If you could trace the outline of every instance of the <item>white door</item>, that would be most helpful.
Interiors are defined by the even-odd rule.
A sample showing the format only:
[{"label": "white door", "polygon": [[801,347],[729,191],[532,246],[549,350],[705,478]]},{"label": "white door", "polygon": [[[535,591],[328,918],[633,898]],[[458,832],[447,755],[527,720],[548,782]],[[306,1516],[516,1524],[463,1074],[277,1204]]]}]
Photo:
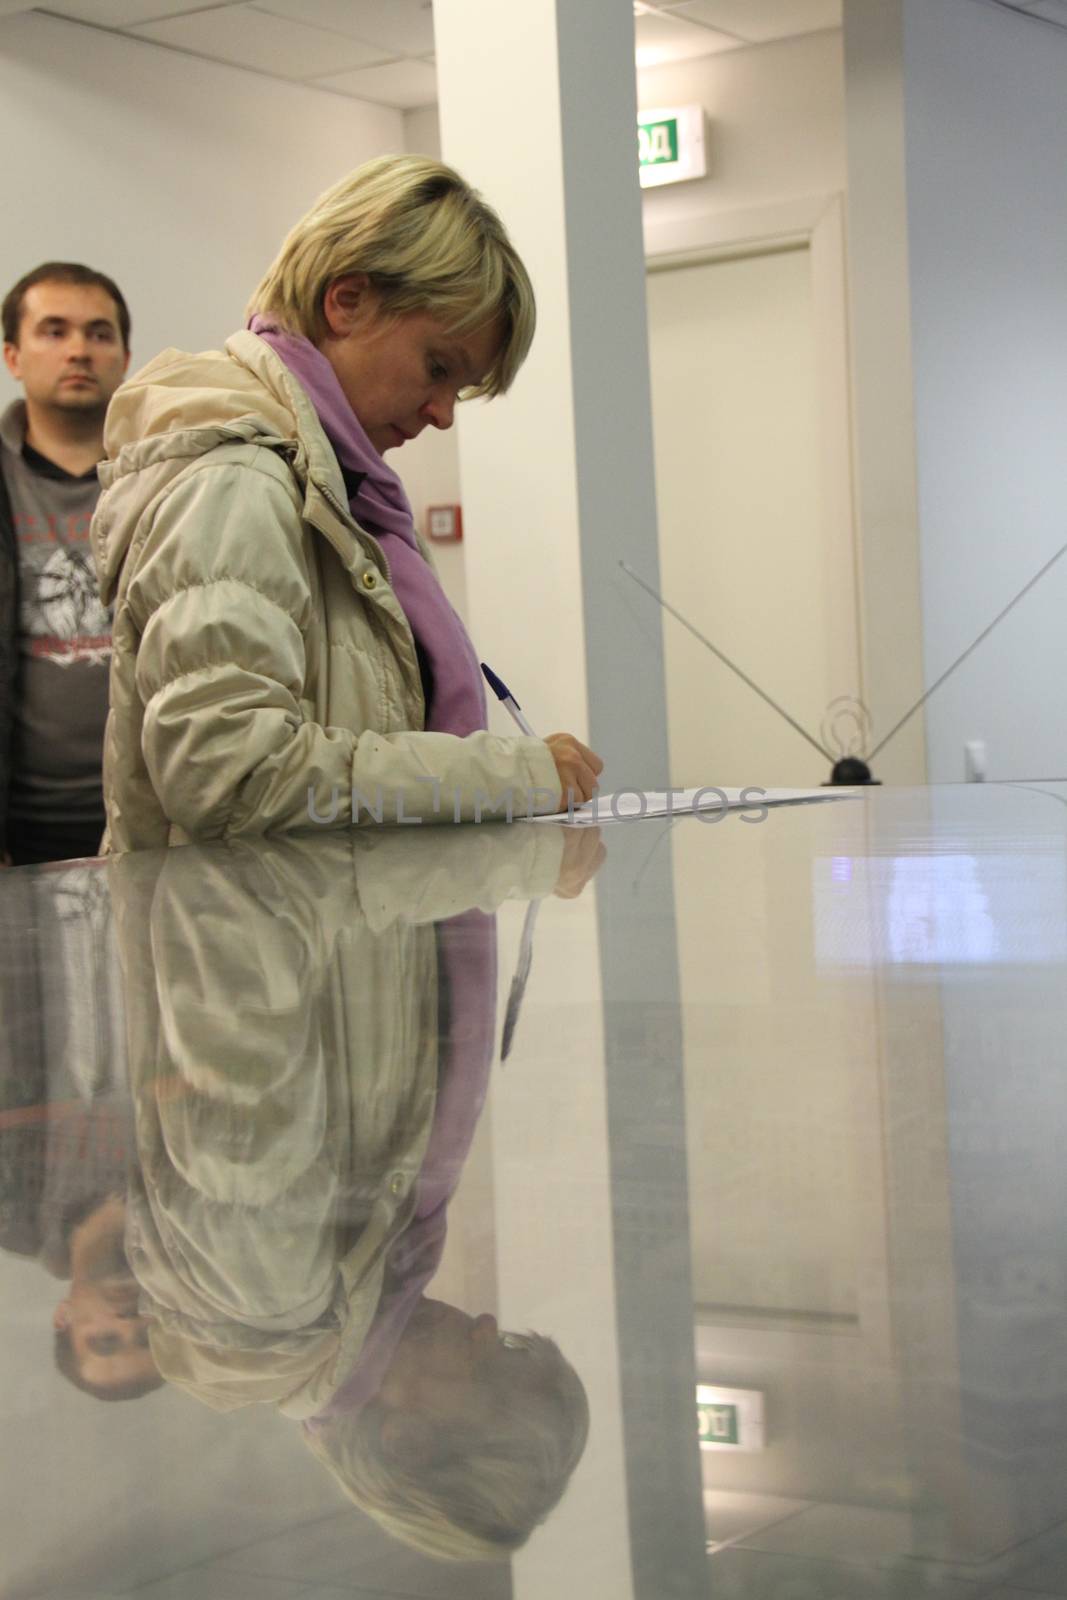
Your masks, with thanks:
[{"label": "white door", "polygon": [[[831,700],[858,692],[857,618],[851,529],[827,509],[826,426],[810,249],[798,247],[653,271],[647,280],[662,593],[822,744],[820,728]],[[792,786],[819,784],[829,776],[829,762],[668,615],[664,625],[672,781],[676,784]],[[848,437],[838,440],[837,459],[847,475]]]}]

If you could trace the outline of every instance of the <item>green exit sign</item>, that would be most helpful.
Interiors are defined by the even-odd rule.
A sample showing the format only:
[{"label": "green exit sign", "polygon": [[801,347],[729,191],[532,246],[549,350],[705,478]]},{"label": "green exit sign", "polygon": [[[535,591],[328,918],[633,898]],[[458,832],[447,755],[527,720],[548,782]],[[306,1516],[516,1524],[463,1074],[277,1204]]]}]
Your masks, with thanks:
[{"label": "green exit sign", "polygon": [[679,153],[678,123],[675,117],[656,122],[639,124],[638,130],[639,152],[639,165],[643,168],[665,162],[677,163]]},{"label": "green exit sign", "polygon": [[640,184],[644,188],[700,177],[706,175],[706,163],[703,107],[695,105],[680,107],[651,109],[638,112],[638,147]]},{"label": "green exit sign", "polygon": [[762,1392],[714,1385],[699,1384],[696,1390],[696,1404],[699,1444],[702,1451],[756,1452],[765,1449],[764,1397]]},{"label": "green exit sign", "polygon": [[737,1446],[739,1441],[738,1407],[731,1404],[698,1404],[698,1424],[699,1438],[702,1443],[711,1443]]}]

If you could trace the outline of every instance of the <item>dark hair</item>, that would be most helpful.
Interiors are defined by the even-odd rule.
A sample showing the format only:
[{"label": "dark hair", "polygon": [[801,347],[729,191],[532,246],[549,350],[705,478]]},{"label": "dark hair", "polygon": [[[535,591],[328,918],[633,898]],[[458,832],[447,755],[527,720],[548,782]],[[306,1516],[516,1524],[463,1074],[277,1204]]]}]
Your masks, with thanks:
[{"label": "dark hair", "polygon": [[29,289],[42,282],[60,283],[103,289],[115,303],[124,349],[128,351],[130,346],[131,318],[125,299],[115,282],[106,275],[79,263],[52,261],[40,265],[22,277],[12,288],[3,300],[2,311],[3,338],[6,343],[17,344],[23,312],[24,297]]},{"label": "dark hair", "polygon": [[70,1249],[74,1232],[111,1198],[124,1198],[124,1191],[114,1184],[110,1184],[66,1203],[59,1214],[58,1226],[54,1228],[42,1261],[55,1276],[71,1277]]},{"label": "dark hair", "polygon": [[91,1383],[82,1376],[68,1328],[55,1329],[54,1342],[54,1357],[56,1369],[75,1387],[99,1400],[108,1401],[118,1401],[136,1399],[161,1387],[165,1380],[154,1370],[139,1378],[112,1385]]}]

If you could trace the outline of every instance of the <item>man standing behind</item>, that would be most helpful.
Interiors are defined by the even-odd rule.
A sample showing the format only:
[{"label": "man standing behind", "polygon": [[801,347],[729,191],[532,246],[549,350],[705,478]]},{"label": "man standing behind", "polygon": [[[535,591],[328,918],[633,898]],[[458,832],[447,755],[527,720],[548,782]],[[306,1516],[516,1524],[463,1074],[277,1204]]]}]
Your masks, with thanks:
[{"label": "man standing behind", "polygon": [[124,298],[112,279],[79,264],[51,261],[23,277],[4,298],[2,313],[5,362],[26,393],[0,415],[0,858],[18,864],[96,855],[105,822],[101,770],[111,645],[109,614],[99,600],[88,532],[99,492],[95,465],[104,457],[103,430],[107,405],[129,366],[130,317]]}]

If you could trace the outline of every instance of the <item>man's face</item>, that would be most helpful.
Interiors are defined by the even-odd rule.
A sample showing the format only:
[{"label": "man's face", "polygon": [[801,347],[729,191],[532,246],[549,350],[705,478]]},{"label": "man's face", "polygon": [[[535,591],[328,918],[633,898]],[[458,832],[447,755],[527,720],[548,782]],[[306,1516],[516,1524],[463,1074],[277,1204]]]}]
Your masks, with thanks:
[{"label": "man's face", "polygon": [[10,373],[24,386],[28,402],[39,408],[67,414],[103,415],[127,368],[130,356],[123,344],[115,302],[102,288],[44,281],[34,285],[25,293],[17,342],[4,344],[4,357]]},{"label": "man's face", "polygon": [[148,1341],[148,1322],[137,1313],[137,1289],[135,1284],[124,1285],[112,1281],[103,1284],[86,1283],[73,1285],[70,1296],[55,1309],[55,1327],[67,1327],[80,1374],[85,1381],[99,1387],[119,1386],[149,1378],[157,1372]]},{"label": "man's face", "polygon": [[157,1371],[149,1346],[148,1321],[138,1314],[138,1286],[129,1268],[124,1249],[125,1205],[120,1196],[109,1196],[73,1231],[70,1242],[72,1277],[70,1291],[55,1309],[53,1323],[57,1331],[67,1329],[81,1379],[98,1387],[115,1387],[151,1378]]}]

